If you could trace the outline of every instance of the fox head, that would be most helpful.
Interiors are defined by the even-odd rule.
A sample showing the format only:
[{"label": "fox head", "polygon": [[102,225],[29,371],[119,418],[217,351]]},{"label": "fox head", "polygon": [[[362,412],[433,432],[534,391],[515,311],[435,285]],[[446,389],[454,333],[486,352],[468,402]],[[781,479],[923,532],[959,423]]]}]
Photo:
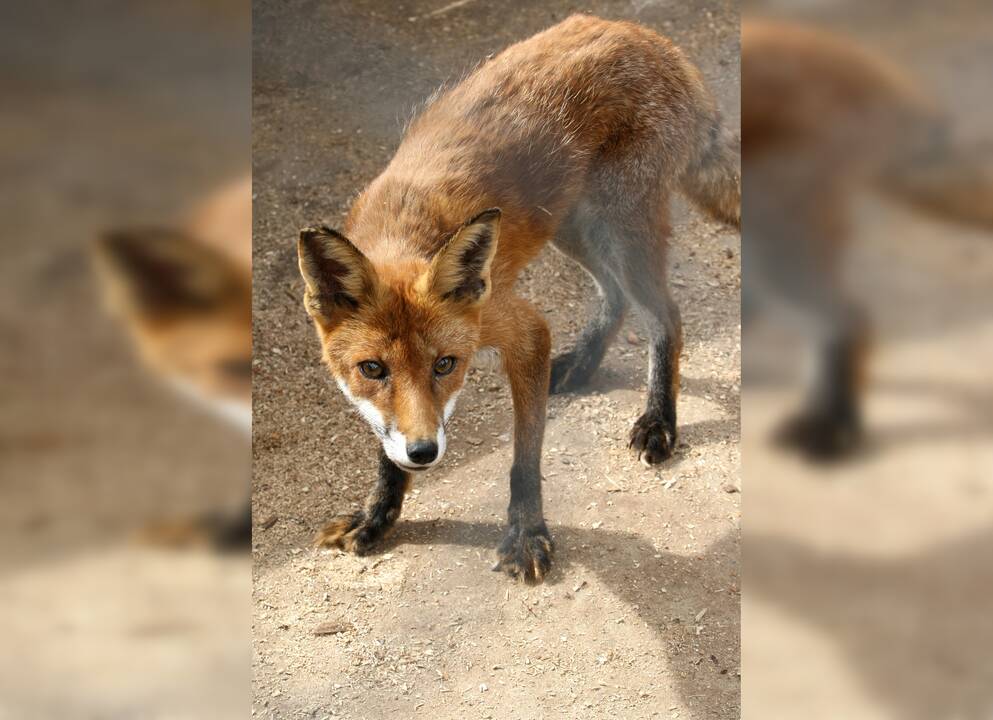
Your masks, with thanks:
[{"label": "fox head", "polygon": [[381,441],[386,454],[398,467],[413,471],[427,469],[442,460],[447,444],[445,426],[452,414],[471,361],[480,345],[480,311],[490,292],[490,270],[498,241],[500,210],[490,208],[463,224],[432,258],[374,263],[343,235],[326,227],[303,229],[298,244],[299,265],[306,285],[304,304],[317,329],[325,362],[345,396],[354,404]]},{"label": "fox head", "polygon": [[106,233],[95,245],[95,262],[110,309],[121,317],[129,329],[145,363],[176,387],[244,429],[251,428],[251,294],[250,273],[225,255],[181,231],[166,229],[138,229]]}]

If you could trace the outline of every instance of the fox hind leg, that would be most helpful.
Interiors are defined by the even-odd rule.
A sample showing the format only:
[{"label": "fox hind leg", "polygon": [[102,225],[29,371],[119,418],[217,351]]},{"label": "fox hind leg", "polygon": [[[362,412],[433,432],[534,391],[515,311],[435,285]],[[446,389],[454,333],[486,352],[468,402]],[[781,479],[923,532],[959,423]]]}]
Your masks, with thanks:
[{"label": "fox hind leg", "polygon": [[[846,198],[822,191],[818,196],[817,212],[812,212],[799,203],[786,207],[775,206],[756,215],[773,219],[754,229],[749,250],[748,273],[744,277],[743,298],[761,305],[763,312],[776,314],[776,320],[789,325],[814,346],[815,364],[803,405],[777,428],[775,439],[779,445],[799,452],[810,460],[825,461],[844,457],[858,449],[862,436],[861,400],[871,332],[867,314],[846,296],[838,277],[848,236]],[[764,196],[757,192],[756,203]]]},{"label": "fox hind leg", "polygon": [[407,488],[410,480],[409,475],[396,466],[381,450],[380,457],[379,476],[375,488],[367,500],[365,508],[356,512],[336,517],[318,533],[314,544],[319,547],[336,548],[360,555],[368,553],[383,539],[399,517]]},{"label": "fox hind leg", "polygon": [[642,311],[649,333],[649,365],[646,409],[633,426],[629,444],[643,463],[650,466],[664,461],[672,455],[677,441],[676,403],[679,389],[679,361],[682,348],[682,324],[678,307],[668,290],[666,282],[666,256],[668,237],[667,198],[662,192],[652,203],[646,203],[639,212],[631,212],[611,222],[603,222],[605,241],[609,243],[601,256],[613,264],[612,270],[626,296]]},{"label": "fox hind leg", "polygon": [[678,307],[664,286],[664,278],[655,278],[653,287],[652,277],[629,277],[628,285],[645,315],[650,334],[648,388],[646,409],[632,427],[629,446],[636,451],[642,463],[650,466],[662,462],[671,456],[676,446],[677,436],[677,423],[676,406],[680,382],[679,367],[683,341],[681,320]]},{"label": "fox hind leg", "polygon": [[600,299],[599,305],[592,314],[591,319],[581,333],[574,348],[555,357],[551,366],[550,392],[554,394],[577,391],[587,384],[600,365],[623,320],[627,304],[624,294],[609,265],[603,262],[597,240],[597,222],[591,217],[586,217],[579,207],[562,226],[553,244],[562,252],[580,264],[593,279],[597,287]]},{"label": "fox hind leg", "polygon": [[810,324],[824,326],[824,332],[815,344],[816,368],[805,402],[801,409],[784,421],[777,430],[775,438],[780,445],[798,450],[811,460],[822,461],[837,459],[852,453],[859,445],[862,435],[860,396],[864,383],[865,365],[868,354],[869,328],[860,310],[840,303],[836,305],[832,307],[815,306],[804,309],[813,316]]}]

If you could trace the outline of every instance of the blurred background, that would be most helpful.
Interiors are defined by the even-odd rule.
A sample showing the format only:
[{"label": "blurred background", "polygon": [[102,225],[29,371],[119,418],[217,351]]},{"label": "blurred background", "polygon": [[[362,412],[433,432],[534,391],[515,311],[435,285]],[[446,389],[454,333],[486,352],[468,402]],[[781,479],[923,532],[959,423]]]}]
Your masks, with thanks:
[{"label": "blurred background", "polygon": [[[749,718],[988,718],[993,712],[993,615],[987,611],[993,582],[993,251],[989,229],[993,36],[993,10],[985,1],[746,1],[743,82],[745,176],[743,453],[746,480],[743,619],[744,715]],[[182,227],[190,213],[244,170],[250,153],[250,9],[247,2],[7,3],[0,10],[0,206],[7,229],[0,266],[0,604],[0,717],[246,717],[249,705],[249,558],[205,548],[176,550],[134,540],[157,522],[239,509],[250,473],[245,433],[174,392],[168,379],[142,362],[131,332],[103,306],[105,293],[91,266],[90,243],[107,230],[135,226]],[[692,46],[695,21],[680,2],[631,2],[631,12],[674,13],[677,39]]]},{"label": "blurred background", "polygon": [[91,256],[92,241],[107,230],[136,226],[179,227],[206,195],[247,168],[250,149],[250,9],[248,2],[70,2],[4,3],[0,12],[0,205],[5,227],[0,277],[0,556],[0,718],[243,718],[248,714],[250,569],[247,554],[222,555],[209,549],[176,550],[134,541],[151,523],[235,509],[247,496],[250,470],[247,436],[176,394],[163,374],[146,368],[126,325],[107,312]]},{"label": "blurred background", "polygon": [[993,281],[993,88],[988,81],[993,54],[993,7],[988,2],[854,1],[813,0],[806,2],[751,1],[743,3],[743,451],[745,485],[743,559],[743,705],[745,718],[987,718],[993,716],[993,615],[988,610],[993,581]]}]

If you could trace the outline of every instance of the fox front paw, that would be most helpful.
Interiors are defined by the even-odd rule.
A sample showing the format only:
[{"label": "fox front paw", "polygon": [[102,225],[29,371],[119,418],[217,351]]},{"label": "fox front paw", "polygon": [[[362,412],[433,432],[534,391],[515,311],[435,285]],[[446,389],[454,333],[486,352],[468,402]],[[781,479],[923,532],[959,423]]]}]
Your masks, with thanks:
[{"label": "fox front paw", "polygon": [[669,458],[675,449],[676,437],[676,429],[672,423],[657,415],[645,413],[635,423],[631,432],[629,446],[637,452],[639,460],[647,466],[658,464]]},{"label": "fox front paw", "polygon": [[502,571],[517,580],[530,584],[541,583],[551,568],[554,549],[554,544],[544,523],[538,526],[522,529],[515,525],[511,526],[497,550],[498,560],[493,569]]},{"label": "fox front paw", "polygon": [[213,512],[197,517],[156,522],[145,526],[138,534],[136,538],[141,544],[174,548],[207,547],[219,551],[234,551],[247,550],[251,543],[251,517],[247,511],[236,515]]},{"label": "fox front paw", "polygon": [[335,548],[359,555],[364,555],[371,551],[384,535],[384,530],[369,523],[364,512],[357,512],[352,514],[337,516],[319,532],[315,540],[315,546],[325,548]]}]

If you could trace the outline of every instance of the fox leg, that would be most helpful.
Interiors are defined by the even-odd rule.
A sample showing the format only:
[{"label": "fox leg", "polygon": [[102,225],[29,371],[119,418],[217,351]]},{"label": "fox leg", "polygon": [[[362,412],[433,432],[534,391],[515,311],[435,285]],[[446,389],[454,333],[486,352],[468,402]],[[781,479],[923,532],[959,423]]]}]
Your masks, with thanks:
[{"label": "fox leg", "polygon": [[678,307],[663,285],[663,278],[656,279],[654,288],[643,287],[651,280],[644,278],[629,283],[648,320],[650,339],[648,385],[646,409],[632,427],[629,446],[638,453],[640,460],[647,465],[657,464],[669,458],[675,449],[677,437],[677,425],[676,406],[680,383],[679,365],[683,342],[681,318]]},{"label": "fox leg", "polygon": [[251,546],[252,524],[250,503],[246,503],[237,513],[213,511],[191,518],[179,518],[156,522],[143,527],[139,532],[136,539],[144,544],[177,548],[204,546],[223,552],[247,550]]},{"label": "fox leg", "polygon": [[236,513],[211,513],[204,517],[204,524],[209,528],[214,545],[220,549],[227,550],[243,550],[250,547],[252,535],[252,519],[250,502],[246,502]]},{"label": "fox leg", "polygon": [[[801,408],[778,427],[775,440],[781,445],[792,447],[811,459],[825,460],[839,457],[854,450],[862,435],[860,404],[870,333],[868,318],[845,295],[838,277],[849,236],[847,198],[827,188],[818,193],[815,210],[799,202],[782,204],[783,198],[776,196],[777,205],[767,206],[760,204],[770,194],[754,193],[755,216],[765,219],[754,230],[748,252],[748,262],[743,285],[743,299],[762,306],[762,312],[775,313],[777,321],[788,324],[814,345],[815,359],[813,378]],[[760,174],[756,184],[760,189],[779,179],[765,180]]]},{"label": "fox leg", "polygon": [[677,437],[676,405],[680,382],[679,363],[682,346],[682,325],[679,309],[666,286],[666,253],[668,233],[665,198],[653,208],[649,207],[640,222],[617,223],[617,228],[611,232],[612,244],[619,256],[617,274],[626,293],[643,312],[650,336],[647,408],[633,426],[629,444],[644,464],[653,465],[668,459],[675,448]]},{"label": "fox leg", "polygon": [[562,252],[580,264],[593,279],[597,287],[600,301],[589,322],[582,331],[574,348],[555,357],[551,366],[550,393],[555,394],[575,391],[586,385],[600,365],[609,346],[621,325],[627,305],[624,293],[607,264],[603,262],[595,241],[596,223],[592,217],[586,217],[577,209],[560,230],[553,244]]},{"label": "fox leg", "polygon": [[499,350],[510,382],[514,408],[514,456],[510,476],[509,528],[497,551],[498,561],[494,567],[529,584],[541,582],[550,569],[554,547],[543,517],[540,467],[549,379],[550,334],[546,322],[539,312],[525,301],[515,298],[507,302],[494,303],[501,308],[502,317],[493,319],[501,328],[487,322],[488,329],[493,329],[491,344]]},{"label": "fox leg", "polygon": [[780,444],[796,448],[813,460],[828,460],[846,455],[856,447],[862,435],[860,399],[865,373],[865,362],[868,356],[869,334],[868,325],[859,309],[840,306],[809,308],[812,325],[821,327],[821,333],[817,340],[814,377],[803,406],[797,413],[782,423],[775,436]]},{"label": "fox leg", "polygon": [[370,551],[391,529],[400,515],[405,494],[409,486],[409,474],[401,470],[381,450],[378,481],[373,491],[368,498],[364,509],[350,514],[335,517],[317,536],[314,544],[320,547],[337,548],[361,555]]}]

